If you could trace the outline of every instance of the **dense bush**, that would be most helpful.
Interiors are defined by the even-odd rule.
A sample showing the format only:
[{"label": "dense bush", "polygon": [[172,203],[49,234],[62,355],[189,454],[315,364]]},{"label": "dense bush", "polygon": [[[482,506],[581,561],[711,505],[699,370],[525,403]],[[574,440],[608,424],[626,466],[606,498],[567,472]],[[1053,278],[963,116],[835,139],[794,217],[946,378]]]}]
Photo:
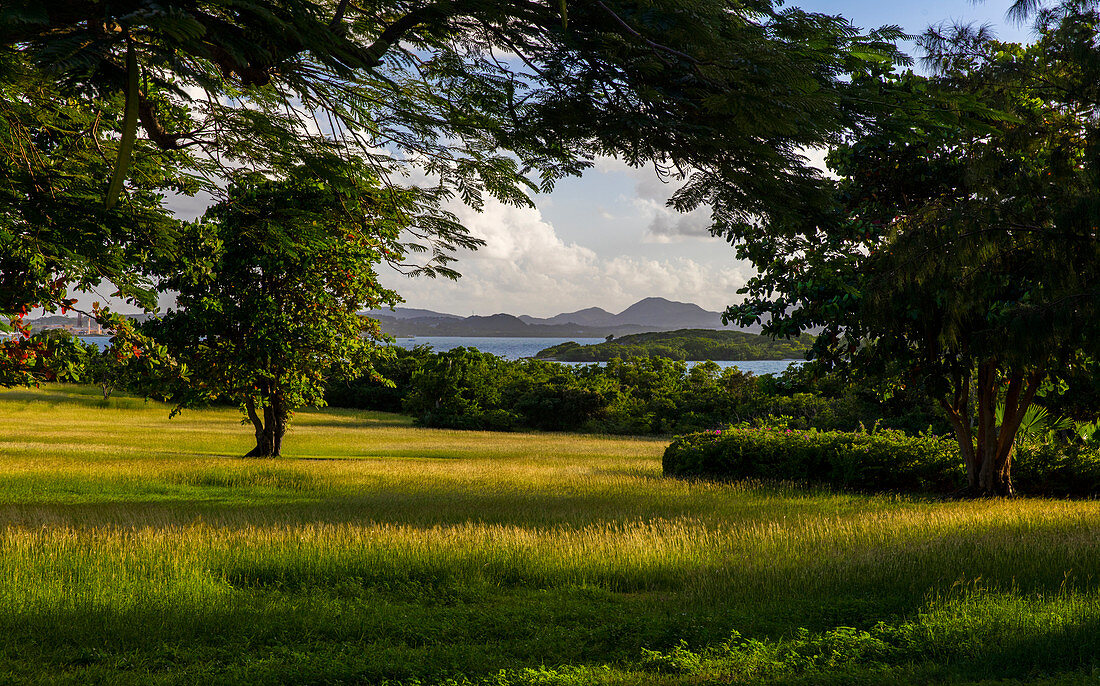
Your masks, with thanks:
[{"label": "dense bush", "polygon": [[725,429],[678,436],[666,450],[663,459],[664,473],[669,476],[732,479],[746,478],[828,484],[836,487],[863,491],[878,490],[945,493],[957,490],[966,482],[956,442],[931,435],[908,435],[898,431],[845,432],[735,426]]},{"label": "dense bush", "polygon": [[[924,434],[915,436],[892,430],[868,432],[821,431],[744,425],[678,436],[665,451],[662,468],[667,476],[719,479],[761,479],[823,484],[850,490],[952,493],[967,482],[955,440]],[[1013,481],[1021,495],[1100,497],[1100,449],[1081,444],[1046,442],[1018,445],[1013,458]]]},{"label": "dense bush", "polygon": [[616,359],[604,366],[573,367],[539,360],[506,361],[492,355],[468,349],[456,349],[428,358],[410,379],[409,390],[403,408],[427,426],[492,429],[527,428],[618,433],[670,433],[697,430],[731,421],[757,405],[756,378],[734,369],[723,370],[713,363],[698,365],[689,371],[684,363],[660,358]]},{"label": "dense bush", "polygon": [[413,372],[404,405],[405,410],[416,417],[420,423],[430,426],[471,429],[508,430],[520,425],[519,416],[504,401],[504,393],[516,385],[516,370],[504,359],[470,349],[458,348],[429,358]]},{"label": "dense bush", "polygon": [[1077,443],[1044,442],[1039,444],[1018,446],[1013,459],[1012,470],[1014,483],[1020,492],[1035,495],[1100,497],[1100,448]]},{"label": "dense bush", "polygon": [[403,402],[408,393],[412,376],[433,354],[428,347],[418,346],[411,349],[391,347],[386,354],[373,361],[372,365],[381,378],[366,376],[348,381],[342,380],[330,383],[326,388],[325,401],[330,406],[391,412],[403,412]]}]

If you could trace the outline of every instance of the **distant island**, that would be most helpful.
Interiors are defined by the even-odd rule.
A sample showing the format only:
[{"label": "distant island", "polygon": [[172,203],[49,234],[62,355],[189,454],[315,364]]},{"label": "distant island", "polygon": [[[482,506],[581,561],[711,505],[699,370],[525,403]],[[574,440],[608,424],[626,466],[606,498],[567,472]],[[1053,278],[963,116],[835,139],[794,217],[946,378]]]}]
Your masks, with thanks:
[{"label": "distant island", "polygon": [[722,329],[721,313],[704,309],[695,304],[672,301],[650,296],[616,314],[594,307],[543,318],[524,315],[500,314],[464,317],[421,309],[405,308],[370,310],[363,314],[379,321],[384,332],[397,337],[421,336],[603,338],[609,335],[620,336],[648,332],[684,329]]},{"label": "distant island", "polygon": [[739,331],[721,331],[698,329],[682,329],[677,331],[647,333],[624,336],[599,344],[585,345],[569,342],[544,349],[535,355],[540,359],[574,362],[604,362],[614,358],[658,357],[689,361],[772,360],[803,359],[815,339],[807,333],[790,340],[775,340],[761,335]]}]

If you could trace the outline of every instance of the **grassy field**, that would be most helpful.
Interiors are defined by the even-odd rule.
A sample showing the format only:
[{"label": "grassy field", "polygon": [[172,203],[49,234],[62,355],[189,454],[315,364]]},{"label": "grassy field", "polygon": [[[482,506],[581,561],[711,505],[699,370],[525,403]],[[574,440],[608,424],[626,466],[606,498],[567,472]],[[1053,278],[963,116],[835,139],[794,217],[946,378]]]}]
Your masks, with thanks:
[{"label": "grassy field", "polygon": [[189,413],[169,421],[165,406],[124,398],[103,404],[88,387],[0,391],[0,682],[104,683],[683,684],[740,683],[1097,683],[1100,675],[1100,504],[1049,500],[938,502],[834,494],[773,486],[677,482],[659,476],[664,441],[555,434],[497,434],[416,429],[400,416],[330,410],[299,414],[286,441],[287,457],[275,461],[238,458],[250,447],[250,432],[231,408]]}]

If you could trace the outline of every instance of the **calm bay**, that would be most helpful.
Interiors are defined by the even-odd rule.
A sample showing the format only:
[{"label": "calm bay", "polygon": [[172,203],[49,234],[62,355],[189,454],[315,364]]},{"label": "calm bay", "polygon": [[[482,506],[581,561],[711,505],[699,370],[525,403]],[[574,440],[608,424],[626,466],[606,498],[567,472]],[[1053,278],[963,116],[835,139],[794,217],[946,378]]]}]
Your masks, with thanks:
[{"label": "calm bay", "polygon": [[[428,346],[436,352],[443,352],[460,347],[466,347],[493,354],[509,360],[516,360],[531,357],[545,348],[571,341],[582,344],[592,344],[604,342],[604,338],[551,338],[501,337],[419,337],[396,338],[396,346],[408,349],[421,345]],[[793,364],[801,364],[802,360],[749,360],[725,361],[715,360],[720,367],[736,367],[745,372],[758,375],[781,373]],[[85,342],[97,344],[102,350],[110,343],[110,336],[87,336],[82,338]],[[562,363],[566,364],[598,364],[596,363]],[[696,363],[688,362],[689,366]]]}]

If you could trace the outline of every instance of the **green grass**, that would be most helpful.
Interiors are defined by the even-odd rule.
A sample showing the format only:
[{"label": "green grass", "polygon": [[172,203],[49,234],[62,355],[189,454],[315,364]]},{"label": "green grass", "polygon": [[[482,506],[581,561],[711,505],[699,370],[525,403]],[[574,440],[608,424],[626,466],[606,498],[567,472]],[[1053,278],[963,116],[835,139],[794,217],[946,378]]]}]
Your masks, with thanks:
[{"label": "green grass", "polygon": [[280,460],[243,459],[251,433],[232,408],[190,412],[168,421],[167,407],[127,397],[102,403],[96,389],[67,386],[0,392],[0,682],[147,683],[661,684],[760,683],[1095,683],[1100,679],[1100,504],[1044,500],[939,502],[838,494],[771,485],[694,483],[660,478],[661,440],[555,434],[507,434],[416,429],[401,416],[329,410],[299,414]]}]

